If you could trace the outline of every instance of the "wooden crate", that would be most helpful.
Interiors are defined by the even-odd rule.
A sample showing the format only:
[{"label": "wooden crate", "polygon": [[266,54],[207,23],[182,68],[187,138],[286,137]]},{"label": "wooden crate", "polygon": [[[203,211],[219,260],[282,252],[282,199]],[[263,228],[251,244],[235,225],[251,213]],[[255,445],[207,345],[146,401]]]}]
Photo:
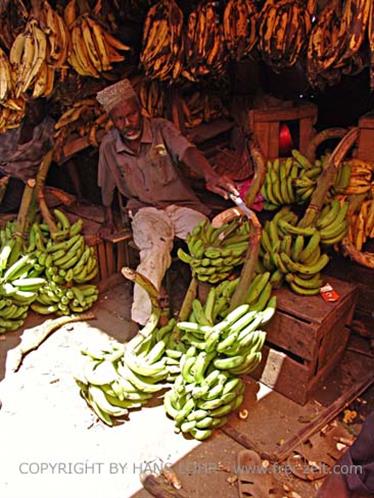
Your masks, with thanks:
[{"label": "wooden crate", "polygon": [[314,133],[313,125],[315,124],[317,117],[317,107],[313,104],[303,104],[301,105],[295,105],[288,107],[273,107],[266,109],[253,109],[249,111],[248,119],[249,121],[249,128],[255,135],[266,159],[273,159],[280,156],[279,149],[279,137],[280,123],[290,121],[299,121],[299,132],[298,143],[294,146],[304,154],[305,154],[309,143]]},{"label": "wooden crate", "polygon": [[328,276],[328,281],[340,295],[339,301],[335,303],[325,303],[320,295],[309,297],[298,296],[286,288],[275,291],[278,299],[277,311],[267,329],[267,340],[263,352],[262,364],[250,375],[303,406],[310,398],[314,390],[322,385],[326,378],[342,357],[349,337],[349,331],[346,327],[352,320],[357,297],[358,286]]},{"label": "wooden crate", "polygon": [[373,146],[374,136],[374,112],[370,112],[361,117],[359,121],[360,135],[359,133],[358,146],[357,157],[363,160],[368,161],[374,161],[374,150]]}]

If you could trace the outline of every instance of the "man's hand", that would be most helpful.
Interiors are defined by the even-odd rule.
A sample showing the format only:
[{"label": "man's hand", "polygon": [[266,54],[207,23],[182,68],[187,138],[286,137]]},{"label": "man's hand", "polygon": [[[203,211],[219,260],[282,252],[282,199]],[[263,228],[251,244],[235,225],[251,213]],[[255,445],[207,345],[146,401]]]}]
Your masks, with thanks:
[{"label": "man's hand", "polygon": [[215,175],[213,176],[206,176],[206,188],[211,191],[220,195],[225,199],[229,199],[228,198],[229,193],[232,193],[236,195],[240,195],[234,183],[228,176],[224,175],[220,176]]}]

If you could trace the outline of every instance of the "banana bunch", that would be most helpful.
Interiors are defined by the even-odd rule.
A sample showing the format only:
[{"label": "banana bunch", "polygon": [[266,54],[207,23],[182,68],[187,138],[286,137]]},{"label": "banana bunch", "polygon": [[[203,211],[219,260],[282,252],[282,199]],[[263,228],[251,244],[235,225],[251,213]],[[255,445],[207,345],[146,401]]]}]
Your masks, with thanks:
[{"label": "banana bunch", "polygon": [[184,52],[182,31],[183,29],[183,14],[174,0],[161,0],[150,8],[145,21],[143,35],[143,48],[140,59],[145,71],[146,76],[151,79],[168,80],[176,81],[180,76],[183,69],[183,64]]},{"label": "banana bunch", "polygon": [[64,11],[64,18],[70,32],[71,42],[71,49],[68,58],[69,63],[79,75],[100,78],[100,74],[112,70],[112,63],[121,62],[126,58],[119,51],[127,51],[131,49],[109,33],[98,21],[91,17],[88,12],[78,16],[76,0],[70,0]]},{"label": "banana bunch", "polygon": [[267,172],[261,192],[266,202],[264,209],[273,210],[280,206],[296,203],[302,204],[306,202],[312,195],[316,186],[318,178],[322,170],[322,163],[319,159],[313,165],[295,148],[292,152],[292,156],[284,160],[277,158],[272,162],[268,160],[267,167]]},{"label": "banana bunch", "polygon": [[[317,295],[322,284],[320,273],[329,261],[329,256],[321,251],[321,239],[324,238],[323,243],[327,245],[336,243],[344,234],[331,214],[326,221],[326,217],[330,212],[330,210],[323,213],[319,221],[323,226],[320,231],[314,227],[297,227],[298,217],[285,206],[276,214],[271,221],[266,221],[262,235],[260,253],[262,265],[268,272],[272,272],[270,282],[274,287],[280,287],[285,278],[293,291],[301,295]],[[345,219],[341,218],[339,224]]]},{"label": "banana bunch", "polygon": [[281,0],[276,2],[273,0],[267,0],[259,14],[258,25],[259,49],[265,62],[278,71],[284,68],[292,67],[303,52],[311,31],[311,14],[300,1]]},{"label": "banana bunch", "polygon": [[367,240],[374,237],[374,198],[363,200],[357,212],[351,213],[349,220],[349,227],[347,237],[348,241],[359,251],[362,251],[363,246]]},{"label": "banana bunch", "polygon": [[56,141],[56,148],[62,148],[66,141],[78,136],[87,136],[88,142],[92,145],[98,147],[99,141],[97,134],[99,130],[103,129],[107,132],[113,124],[107,114],[102,112],[99,105],[95,99],[87,98],[76,102],[68,109],[63,113],[55,125],[55,132],[54,137]]},{"label": "banana bunch", "polygon": [[347,215],[349,207],[349,204],[346,200],[341,203],[338,199],[334,199],[329,203],[324,206],[316,222],[316,226],[319,231],[321,243],[327,246],[337,244],[347,235],[348,225]]},{"label": "banana bunch", "polygon": [[13,82],[12,69],[8,58],[5,52],[0,48],[0,76],[1,74],[0,82],[0,103],[3,103],[7,101],[8,97],[12,97],[14,89],[13,86]]},{"label": "banana bunch", "polygon": [[179,363],[182,352],[175,348],[175,344],[171,338],[171,333],[175,325],[175,320],[171,319],[165,326],[160,329],[156,328],[145,338],[140,333],[124,346],[113,341],[100,347],[90,347],[83,350],[81,360],[74,375],[77,382],[81,389],[81,394],[102,421],[108,425],[113,425],[113,418],[121,417],[128,414],[128,410],[132,408],[140,408],[167,386],[164,381],[173,380],[180,372]]},{"label": "banana bunch", "polygon": [[224,18],[223,22],[224,36],[227,48],[231,56],[234,60],[239,61],[249,55],[257,40],[257,32],[256,28],[257,18],[257,10],[253,0],[229,0],[224,11]]},{"label": "banana bunch", "polygon": [[180,248],[178,251],[178,257],[184,262],[190,265],[192,272],[200,281],[207,282],[214,284],[222,281],[228,278],[236,266],[243,263],[248,248],[249,226],[248,221],[241,218],[235,218],[235,219],[219,228],[215,228],[207,221],[198,224],[187,237],[187,241],[189,254]]},{"label": "banana bunch", "polygon": [[12,129],[19,127],[25,115],[26,107],[25,100],[22,98],[14,99],[16,98],[8,98],[4,103],[0,105],[0,134]]},{"label": "banana bunch", "polygon": [[374,164],[356,158],[350,160],[343,164],[343,167],[350,168],[350,178],[348,184],[345,189],[340,192],[349,195],[355,195],[367,193],[374,192]]},{"label": "banana bunch", "polygon": [[198,91],[197,91],[192,94],[181,99],[182,110],[184,117],[184,121],[186,128],[192,128],[199,125],[204,122],[208,122],[219,117],[221,117],[227,114],[227,112],[219,96],[208,94],[204,94]]},{"label": "banana bunch", "polygon": [[197,356],[193,356],[193,348],[187,352],[184,362],[184,369],[193,362],[198,362],[199,370],[195,369],[195,374],[189,372],[178,376],[172,389],[167,392],[164,397],[164,406],[166,413],[175,421],[175,430],[191,436],[200,441],[207,439],[212,435],[214,429],[218,428],[226,423],[228,415],[239,408],[244,398],[245,384],[238,378],[217,369],[213,369],[199,382],[195,382],[196,374],[200,375],[201,365],[208,363],[209,356],[201,353]]},{"label": "banana bunch", "polygon": [[35,300],[31,305],[32,310],[43,315],[54,313],[58,315],[69,315],[72,313],[80,313],[89,309],[98,298],[98,288],[94,285],[80,285],[68,287],[64,287],[60,285],[53,280],[55,274],[49,273],[47,277],[51,278],[39,291]]},{"label": "banana bunch", "polygon": [[167,105],[166,102],[166,94],[161,87],[160,83],[156,80],[150,80],[142,79],[139,84],[134,86],[135,91],[137,92],[142,109],[142,114],[148,118],[155,117],[165,117]]},{"label": "banana bunch", "polygon": [[186,39],[186,67],[183,75],[189,80],[196,81],[205,76],[212,74],[217,77],[224,72],[227,56],[224,40],[223,28],[221,24],[216,2],[208,1],[199,5],[196,10],[192,11],[189,16]]},{"label": "banana bunch", "polygon": [[46,97],[52,93],[54,86],[55,70],[62,68],[66,61],[70,47],[70,39],[67,27],[63,19],[55,12],[47,1],[42,1],[41,10],[33,13],[28,22],[23,32],[16,37],[10,50],[10,62],[13,68],[15,92],[17,98],[30,90],[33,98]]},{"label": "banana bunch", "polygon": [[[338,0],[327,3],[318,17],[317,23],[313,27],[309,38],[307,54],[307,67],[308,77],[312,85],[316,86],[325,79],[330,80],[333,74],[333,81],[337,81],[343,71],[347,75],[355,68],[351,61],[358,58],[360,49],[364,44],[371,14],[372,4],[371,0],[360,0],[356,2],[343,2]],[[369,31],[369,42],[370,40],[370,29]]]},{"label": "banana bunch", "polygon": [[23,323],[26,318],[30,304],[36,299],[38,291],[45,283],[45,279],[35,276],[34,267],[36,260],[32,255],[18,255],[15,251],[15,241],[13,237],[15,226],[13,222],[8,222],[4,228],[0,230],[0,333],[4,333],[10,331],[18,329]]}]

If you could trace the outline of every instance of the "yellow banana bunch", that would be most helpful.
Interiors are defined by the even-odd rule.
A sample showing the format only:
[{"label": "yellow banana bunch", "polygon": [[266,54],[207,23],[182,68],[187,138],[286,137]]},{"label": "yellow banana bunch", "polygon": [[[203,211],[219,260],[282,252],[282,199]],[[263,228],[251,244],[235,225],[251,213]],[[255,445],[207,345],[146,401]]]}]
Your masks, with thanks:
[{"label": "yellow banana bunch", "polygon": [[13,87],[12,70],[7,56],[4,51],[0,47],[0,103],[4,103],[7,99],[13,95]]},{"label": "yellow banana bunch", "polygon": [[192,128],[204,122],[208,122],[221,116],[225,115],[226,111],[220,98],[217,96],[209,94],[204,94],[198,91],[197,91],[192,94],[183,98],[181,101],[185,125],[188,128]]},{"label": "yellow banana bunch", "polygon": [[20,98],[18,99],[9,99],[0,106],[0,134],[5,132],[10,129],[17,128],[21,123],[25,115],[26,105],[24,99]]},{"label": "yellow banana bunch", "polygon": [[358,212],[357,213],[353,213],[350,219],[350,223],[347,236],[349,242],[353,244],[358,251],[362,250],[363,246],[368,239],[374,237],[374,199],[372,198],[363,201]]},{"label": "yellow banana bunch", "polygon": [[249,54],[253,48],[257,40],[257,33],[256,29],[257,17],[257,10],[255,5],[252,0],[229,0],[224,11],[224,25],[223,23],[225,41],[231,56],[238,61]]},{"label": "yellow banana bunch", "polygon": [[374,164],[360,160],[355,158],[346,162],[350,165],[351,170],[351,174],[349,183],[347,189],[345,190],[345,194],[350,195],[365,194],[363,193],[369,192],[374,189]]},{"label": "yellow banana bunch", "polygon": [[151,79],[170,80],[177,80],[181,74],[183,67],[183,58],[184,52],[182,32],[183,24],[183,14],[174,0],[163,0],[152,6],[147,15],[144,26],[143,37],[143,50],[141,54],[140,60],[145,70],[146,76]]},{"label": "yellow banana bunch", "polygon": [[311,29],[311,15],[308,9],[306,9],[302,3],[297,1],[283,0],[276,2],[272,0],[267,0],[264,5],[259,15],[258,29],[259,43],[259,48],[266,63],[279,70],[286,67],[290,67],[294,65],[303,51]]},{"label": "yellow banana bunch", "polygon": [[131,50],[129,47],[107,32],[104,27],[87,13],[85,13],[77,17],[77,13],[75,0],[71,0],[65,9],[64,17],[66,23],[69,27],[71,39],[71,50],[68,59],[69,64],[82,76],[87,76],[96,78],[100,78],[100,73],[110,71],[113,63],[124,61],[125,57],[119,52]]},{"label": "yellow banana bunch", "polygon": [[365,40],[366,31],[368,27],[371,50],[374,44],[371,40],[371,29],[370,24],[371,20],[372,4],[371,0],[348,1],[344,3],[340,0],[336,0],[328,2],[320,14],[317,22],[313,28],[309,40],[307,58],[307,68],[309,81],[315,86],[322,83],[324,79],[333,82],[338,81],[342,72],[349,75],[354,69],[355,64],[360,63],[359,51]]},{"label": "yellow banana bunch", "polygon": [[70,48],[70,36],[68,28],[64,20],[50,5],[48,1],[43,1],[41,14],[43,17],[44,24],[46,28],[46,32],[48,37],[49,51],[48,63],[50,64],[49,68],[61,68],[66,62]]},{"label": "yellow banana bunch", "polygon": [[165,98],[166,96],[160,84],[157,80],[150,80],[143,79],[133,86],[136,92],[137,92],[142,109],[142,113],[144,116],[149,118],[154,117],[164,117],[166,110],[166,102]]},{"label": "yellow banana bunch", "polygon": [[65,111],[55,125],[55,139],[56,143],[55,148],[62,149],[66,142],[79,136],[87,136],[89,144],[97,147],[100,141],[96,133],[101,129],[108,131],[112,125],[112,123],[107,114],[102,112],[96,100],[89,98],[74,102],[73,106]]},{"label": "yellow banana bunch", "polygon": [[224,40],[223,28],[220,22],[219,16],[215,2],[208,2],[198,6],[196,10],[192,11],[189,17],[186,42],[186,62],[187,66],[183,74],[187,78],[194,81],[211,73],[215,75],[220,75],[224,70],[227,59],[226,54]]}]

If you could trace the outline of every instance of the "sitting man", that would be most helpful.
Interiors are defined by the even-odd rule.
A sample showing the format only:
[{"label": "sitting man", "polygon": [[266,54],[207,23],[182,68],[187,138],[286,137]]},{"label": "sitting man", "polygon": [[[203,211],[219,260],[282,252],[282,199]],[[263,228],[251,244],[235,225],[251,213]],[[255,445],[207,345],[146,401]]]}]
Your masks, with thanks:
[{"label": "sitting man", "polygon": [[[203,175],[208,189],[227,198],[228,192],[236,192],[235,186],[229,178],[217,176],[202,153],[183,136],[170,121],[158,118],[148,119],[142,117],[136,93],[128,80],[123,80],[104,89],[97,94],[97,99],[112,119],[114,126],[103,139],[99,151],[98,183],[102,191],[102,199],[105,210],[105,218],[104,231],[109,232],[113,230],[113,220],[111,208],[115,186],[128,201],[126,207],[131,220],[134,241],[140,251],[140,263],[137,270],[145,276],[160,290],[163,277],[171,262],[171,252],[175,236],[185,240],[188,233],[209,214],[209,209],[205,207],[185,181],[181,169],[177,167],[177,162],[182,162],[195,171]],[[144,290],[135,284],[132,311],[132,320],[143,325],[149,318],[152,304]]]},{"label": "sitting man", "polygon": [[35,177],[44,154],[53,146],[54,120],[47,116],[45,102],[39,99],[28,103],[25,117],[20,127],[8,131],[0,135],[0,178],[8,182],[4,197],[0,203],[0,213],[14,212],[18,210],[23,192],[25,183],[31,178]]}]

